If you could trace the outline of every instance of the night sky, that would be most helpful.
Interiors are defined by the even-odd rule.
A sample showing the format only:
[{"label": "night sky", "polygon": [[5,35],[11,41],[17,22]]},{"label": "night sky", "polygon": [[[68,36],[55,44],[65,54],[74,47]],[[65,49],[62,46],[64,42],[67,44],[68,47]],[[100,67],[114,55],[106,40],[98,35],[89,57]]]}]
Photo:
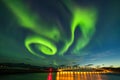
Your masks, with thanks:
[{"label": "night sky", "polygon": [[119,1],[115,0],[80,0],[1,0],[0,3],[0,63],[22,63],[41,66],[48,66],[71,65],[75,65],[77,64],[83,66],[89,64],[93,64],[94,66],[98,65],[111,66],[111,65],[116,66],[120,66],[120,62],[119,64],[120,58],[120,8]]}]

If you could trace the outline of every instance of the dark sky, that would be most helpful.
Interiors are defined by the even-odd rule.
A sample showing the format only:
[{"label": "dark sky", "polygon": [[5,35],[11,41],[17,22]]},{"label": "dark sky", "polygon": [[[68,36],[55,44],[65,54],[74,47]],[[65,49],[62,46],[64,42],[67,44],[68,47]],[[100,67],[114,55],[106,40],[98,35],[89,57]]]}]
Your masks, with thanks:
[{"label": "dark sky", "polygon": [[23,63],[41,66],[47,66],[51,65],[53,66],[66,64],[64,65],[73,65],[77,64],[84,65],[89,64],[100,65],[104,64],[104,66],[108,66],[112,65],[116,66],[120,66],[119,62],[120,60],[120,8],[119,1],[113,0],[115,1],[109,0],[102,0],[98,1],[94,0],[65,0],[67,1],[61,0],[18,0],[20,1],[12,0],[1,0],[0,3],[0,63],[10,63]]}]

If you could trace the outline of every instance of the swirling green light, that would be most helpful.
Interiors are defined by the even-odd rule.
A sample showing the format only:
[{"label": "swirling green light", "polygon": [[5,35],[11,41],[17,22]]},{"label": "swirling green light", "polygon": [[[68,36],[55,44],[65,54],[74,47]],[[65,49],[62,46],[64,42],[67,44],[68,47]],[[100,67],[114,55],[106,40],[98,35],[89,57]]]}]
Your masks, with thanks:
[{"label": "swirling green light", "polygon": [[31,36],[27,37],[25,41],[25,45],[29,51],[30,52],[34,55],[37,55],[38,57],[38,54],[32,50],[30,46],[33,44],[35,45],[36,44],[38,49],[43,53],[47,55],[55,55],[57,51],[57,49],[56,45],[55,45],[51,42],[48,40],[38,36]]},{"label": "swirling green light", "polygon": [[[74,37],[74,32],[76,28],[77,25],[81,30],[82,34],[82,35],[78,40],[76,43],[76,45],[74,47],[73,53],[78,53],[78,51],[85,47],[89,42],[95,31],[96,16],[96,9],[95,8],[87,9],[83,9],[79,8],[75,10],[74,9],[74,13],[73,17],[74,15],[71,28],[72,32],[72,36]],[[72,39],[74,39],[73,37]]]},{"label": "swirling green light", "polygon": [[64,55],[62,54],[65,53],[74,42],[74,37],[76,28],[79,27],[81,30],[82,36],[79,36],[79,38],[76,43],[73,50],[72,49],[72,53],[79,53],[80,50],[86,46],[89,42],[95,31],[95,25],[96,21],[97,11],[96,9],[92,7],[93,8],[81,8],[78,6],[72,4],[74,3],[68,2],[64,2],[66,3],[68,8],[71,12],[73,17],[71,23],[71,37],[66,43],[65,41],[65,45],[62,49],[60,55]]},{"label": "swirling green light", "polygon": [[[23,0],[3,0],[5,3],[17,17],[18,20],[20,25],[23,27],[28,29],[36,33],[37,34],[42,35],[40,36],[32,36],[26,37],[25,41],[25,45],[29,52],[33,54],[34,55],[42,57],[44,57],[39,54],[38,54],[32,50],[30,45],[33,44],[40,44],[36,46],[37,48],[38,49],[43,53],[47,55],[55,55],[57,51],[57,47],[48,40],[51,40],[57,42],[60,38],[60,31],[56,26],[56,24],[51,24],[53,25],[48,24],[48,25],[37,17],[39,16],[35,14],[29,10],[28,6],[23,3]],[[42,36],[46,37],[46,39],[43,39]]]},{"label": "swirling green light", "polygon": [[[37,49],[41,52],[47,55],[55,55],[57,53],[61,55],[65,54],[74,43],[75,43],[74,47],[72,51],[72,53],[79,53],[79,51],[85,47],[89,42],[95,31],[95,27],[97,12],[96,14],[97,10],[96,9],[92,7],[88,8],[80,7],[81,6],[76,6],[76,4],[74,4],[72,0],[63,0],[66,1],[65,4],[67,6],[71,13],[72,14],[71,25],[72,26],[68,27],[70,30],[70,38],[66,39],[67,38],[61,36],[64,36],[56,24],[56,23],[51,25],[44,21],[39,16],[35,14],[31,11],[30,12],[29,6],[26,5],[21,2],[25,0],[3,0],[13,13],[16,15],[20,25],[23,27],[28,29],[34,32],[38,36],[27,36],[25,40],[25,45],[29,52],[34,55],[38,56],[43,57],[35,52],[34,51],[31,47],[32,44],[36,45]],[[78,26],[81,30],[82,36],[78,36],[78,38],[77,42],[74,42],[75,35],[75,31]],[[55,43],[59,44],[60,41],[64,43],[61,47],[63,47],[59,49],[61,50],[57,50],[57,44],[56,46],[53,42],[55,41]],[[44,37],[46,38],[43,38]]]}]

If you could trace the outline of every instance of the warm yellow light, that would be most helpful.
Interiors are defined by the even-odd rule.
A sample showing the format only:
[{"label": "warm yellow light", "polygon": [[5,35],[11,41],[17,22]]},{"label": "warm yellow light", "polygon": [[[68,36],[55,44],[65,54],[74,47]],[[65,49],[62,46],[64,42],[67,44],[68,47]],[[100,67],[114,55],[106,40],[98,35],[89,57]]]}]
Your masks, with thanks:
[{"label": "warm yellow light", "polygon": [[101,75],[99,75],[103,72],[75,72],[69,71],[71,72],[67,71],[62,71],[64,72],[57,72],[56,80],[102,80]]}]

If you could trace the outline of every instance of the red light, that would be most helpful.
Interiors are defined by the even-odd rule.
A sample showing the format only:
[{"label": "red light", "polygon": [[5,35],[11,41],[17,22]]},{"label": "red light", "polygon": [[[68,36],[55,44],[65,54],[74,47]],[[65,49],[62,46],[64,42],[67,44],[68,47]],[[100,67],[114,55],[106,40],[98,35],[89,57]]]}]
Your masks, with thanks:
[{"label": "red light", "polygon": [[48,75],[48,76],[47,80],[52,80],[52,75],[51,71]]},{"label": "red light", "polygon": [[52,68],[50,68],[49,71],[52,72]]},{"label": "red light", "polygon": [[47,80],[52,80],[52,67],[51,69],[50,67],[48,76]]}]

